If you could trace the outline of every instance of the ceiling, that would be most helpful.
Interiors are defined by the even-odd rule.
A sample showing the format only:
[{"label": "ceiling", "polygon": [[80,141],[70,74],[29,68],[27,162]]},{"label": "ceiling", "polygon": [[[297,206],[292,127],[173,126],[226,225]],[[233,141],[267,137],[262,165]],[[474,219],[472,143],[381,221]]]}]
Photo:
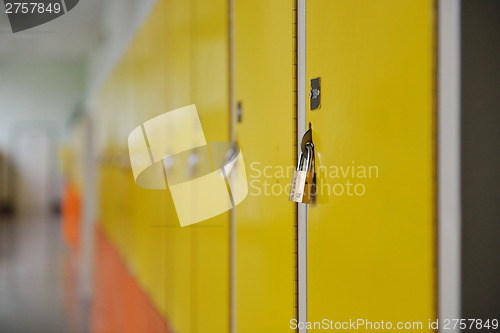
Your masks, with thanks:
[{"label": "ceiling", "polygon": [[0,7],[0,61],[25,60],[36,60],[36,61],[53,59],[62,60],[81,60],[86,57],[98,39],[101,25],[101,13],[103,9],[103,0],[81,0],[75,8],[54,20],[31,29],[16,33],[12,33],[7,15],[2,4]]}]

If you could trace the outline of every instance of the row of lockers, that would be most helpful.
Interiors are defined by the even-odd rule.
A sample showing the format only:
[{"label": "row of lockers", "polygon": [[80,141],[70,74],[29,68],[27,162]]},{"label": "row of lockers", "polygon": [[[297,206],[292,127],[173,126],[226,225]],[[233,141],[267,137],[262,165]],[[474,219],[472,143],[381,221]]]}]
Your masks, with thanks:
[{"label": "row of lockers", "polygon": [[[159,0],[101,89],[97,109],[97,140],[99,155],[99,232],[114,248],[129,273],[173,332],[229,332],[232,324],[237,332],[278,332],[295,331],[291,321],[297,318],[297,208],[283,189],[291,180],[288,168],[296,165],[297,117],[297,52],[306,52],[306,80],[321,77],[321,106],[314,111],[307,105],[306,118],[314,133],[318,189],[317,203],[309,207],[308,228],[308,321],[320,321],[325,318],[340,321],[362,318],[374,321],[427,321],[436,317],[435,220],[435,9],[433,0],[344,1],[336,0],[306,1],[306,50],[297,50],[297,2],[293,0],[193,0],[187,1]],[[192,226],[180,228],[169,190],[143,190],[135,184],[127,158],[127,136],[137,126],[161,113],[195,103],[208,142],[236,141],[244,155],[250,194],[236,209]],[[99,273],[94,284],[99,285]]]}]

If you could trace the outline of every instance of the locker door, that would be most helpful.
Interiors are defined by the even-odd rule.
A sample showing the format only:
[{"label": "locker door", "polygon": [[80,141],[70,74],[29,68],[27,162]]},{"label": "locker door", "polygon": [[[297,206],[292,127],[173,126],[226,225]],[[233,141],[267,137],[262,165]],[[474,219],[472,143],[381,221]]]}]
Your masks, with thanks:
[{"label": "locker door", "polygon": [[[193,300],[194,296],[193,283],[192,229],[179,227],[176,211],[169,193],[171,206],[167,210],[166,251],[165,262],[167,272],[166,297],[167,320],[174,332],[193,332]],[[192,104],[191,81],[191,37],[192,22],[191,13],[192,7],[190,1],[170,1],[165,1],[166,30],[165,35],[165,89],[164,93],[166,108],[164,112]]]},{"label": "locker door", "polygon": [[[229,142],[229,99],[228,24],[228,0],[222,0],[208,1],[204,0],[191,0],[191,31],[192,35],[191,52],[192,79],[191,83],[192,103],[196,104],[207,142]],[[230,289],[229,280],[230,276],[229,267],[229,212],[227,212],[188,227],[192,230],[193,296],[192,325],[190,332],[211,333],[223,333],[229,331],[229,293]],[[200,169],[205,164],[208,168],[211,161],[200,159]],[[199,206],[201,202],[193,202],[193,207]]]},{"label": "locker door", "polygon": [[[141,286],[147,294],[153,305],[161,316],[166,317],[167,313],[167,299],[165,295],[170,284],[172,272],[166,263],[166,250],[171,248],[171,244],[167,242],[167,234],[170,230],[173,218],[170,214],[173,205],[171,197],[167,191],[153,191],[141,188],[137,186],[127,169],[131,188],[134,194],[131,206],[135,204],[132,233],[129,238],[136,244],[134,251],[137,257],[132,267],[136,268],[134,272]],[[132,113],[125,128],[123,142],[127,142],[129,133],[138,125],[166,111],[166,101],[164,97],[166,88],[165,76],[166,40],[166,2],[158,1],[135,36],[128,53],[130,58],[126,64],[131,72],[129,93],[132,97]],[[127,96],[127,90],[121,94]]]},{"label": "locker door", "polygon": [[340,321],[363,319],[374,321],[422,321],[426,329],[428,320],[435,317],[435,151],[434,47],[435,43],[434,2],[430,0],[395,0],[373,1],[313,0],[307,2],[307,85],[312,78],[321,77],[321,108],[312,112],[308,101],[306,113],[314,132],[318,188],[318,203],[309,209],[308,278],[308,321],[319,321],[325,318]]},{"label": "locker door", "polygon": [[[294,1],[243,0],[234,2],[235,100],[241,104],[241,120],[236,126],[236,139],[244,156],[249,185],[249,193],[246,199],[236,207],[236,292],[235,297],[236,329],[237,333],[254,332],[289,332],[289,321],[295,317],[294,301],[295,297],[295,211],[294,205],[288,201],[287,193],[279,190],[290,180],[271,171],[294,164],[295,123],[294,34]],[[270,186],[275,186],[273,195]]]}]

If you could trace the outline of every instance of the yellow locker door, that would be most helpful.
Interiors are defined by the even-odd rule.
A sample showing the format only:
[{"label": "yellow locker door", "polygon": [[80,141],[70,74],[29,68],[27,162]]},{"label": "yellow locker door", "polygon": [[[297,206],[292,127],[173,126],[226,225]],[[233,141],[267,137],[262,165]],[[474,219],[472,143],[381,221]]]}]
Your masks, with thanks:
[{"label": "yellow locker door", "polygon": [[[207,142],[229,142],[229,98],[228,21],[228,0],[191,0],[191,7],[192,36],[191,43],[191,100],[196,106]],[[229,293],[230,289],[229,252],[229,211],[222,214],[185,228],[192,228],[193,299],[192,322],[191,333],[224,333],[229,331]],[[209,166],[210,160],[200,159],[198,167],[202,169]],[[194,208],[204,203],[198,202],[191,202]]]},{"label": "yellow locker door", "polygon": [[312,123],[315,144],[318,188],[318,204],[311,206],[309,212],[308,279],[309,321],[363,319],[371,321],[401,322],[410,321],[422,322],[425,331],[429,319],[436,316],[435,265],[435,96],[434,46],[435,42],[435,5],[433,0],[389,0],[379,1],[309,0],[307,4],[307,85],[312,78],[321,77],[321,108],[311,112],[309,102],[307,108],[307,121]]},{"label": "yellow locker door", "polygon": [[236,126],[236,138],[244,157],[249,184],[249,195],[236,209],[236,262],[235,271],[236,287],[235,300],[236,328],[238,333],[255,332],[270,333],[290,331],[289,321],[296,316],[295,305],[295,205],[289,202],[284,186],[290,180],[274,172],[294,164],[295,118],[294,19],[294,1],[242,0],[234,2],[235,99],[241,104],[241,121]]},{"label": "yellow locker door", "polygon": [[[132,88],[130,92],[133,97],[133,112],[127,125],[123,141],[127,142],[128,134],[137,126],[165,112],[166,106],[164,95],[166,88],[164,72],[166,48],[164,43],[166,35],[166,1],[159,1],[155,5],[134,38],[129,51],[131,59],[128,65],[132,73]],[[135,275],[141,286],[145,290],[154,306],[162,316],[166,316],[167,310],[165,295],[167,291],[167,283],[170,277],[166,263],[166,252],[171,244],[167,244],[168,218],[167,210],[172,209],[172,201],[167,191],[159,191],[143,189],[134,184],[137,193],[134,197],[136,208],[133,222],[134,226],[132,238],[137,245],[137,258]],[[132,178],[130,170],[128,176]]]},{"label": "yellow locker door", "polygon": [[[166,270],[166,302],[167,320],[174,332],[184,333],[193,332],[193,300],[194,296],[193,283],[192,232],[191,228],[180,228],[176,211],[169,191],[168,190],[169,206],[167,210],[166,229],[166,256],[165,260]],[[166,108],[164,112],[192,104],[191,91],[191,36],[192,22],[191,13],[192,7],[190,1],[164,0],[165,4],[165,66],[164,70],[165,86],[164,96]]]}]

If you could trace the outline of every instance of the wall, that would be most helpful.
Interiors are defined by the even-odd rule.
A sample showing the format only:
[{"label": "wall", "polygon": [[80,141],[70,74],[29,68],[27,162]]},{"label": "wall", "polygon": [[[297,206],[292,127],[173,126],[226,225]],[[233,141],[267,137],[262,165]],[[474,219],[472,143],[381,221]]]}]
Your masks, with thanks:
[{"label": "wall", "polygon": [[88,56],[86,64],[87,79],[85,83],[86,102],[92,107],[99,92],[99,90],[110,73],[117,64],[137,31],[150,12],[155,0],[133,1],[135,0],[109,0],[104,3],[103,8],[100,36]]},{"label": "wall", "polygon": [[498,303],[500,299],[500,245],[499,202],[500,198],[499,191],[500,184],[498,174],[500,167],[500,156],[498,152],[500,114],[499,110],[500,100],[499,90],[500,82],[500,48],[498,33],[500,29],[500,2],[493,0],[462,0],[462,58],[461,69],[462,93],[461,97],[462,115],[462,148],[462,253],[462,318],[474,318],[491,319],[498,315]]}]

